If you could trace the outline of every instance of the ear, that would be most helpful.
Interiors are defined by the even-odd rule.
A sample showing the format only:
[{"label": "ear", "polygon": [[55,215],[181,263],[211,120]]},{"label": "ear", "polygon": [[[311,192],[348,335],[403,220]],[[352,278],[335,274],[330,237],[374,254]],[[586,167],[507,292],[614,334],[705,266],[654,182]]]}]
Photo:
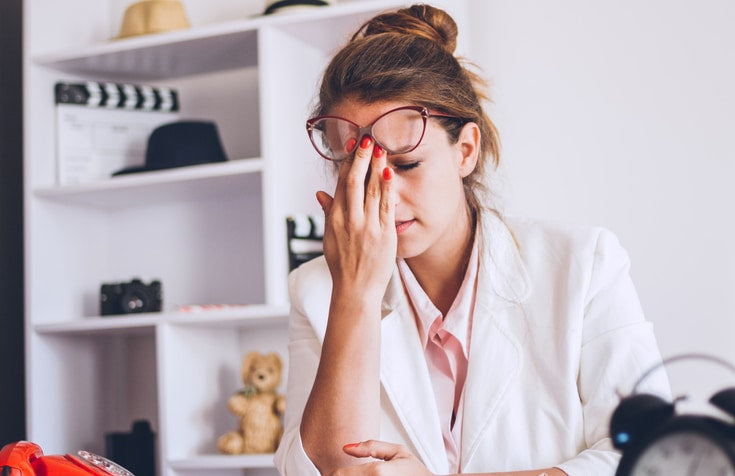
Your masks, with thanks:
[{"label": "ear", "polygon": [[280,358],[278,354],[274,352],[268,354],[267,357],[271,365],[272,365],[276,368],[278,372],[281,372],[282,368],[282,363]]},{"label": "ear", "polygon": [[258,358],[260,354],[256,351],[251,351],[244,356],[242,364],[242,370],[243,376],[247,375],[253,362]]},{"label": "ear", "polygon": [[473,122],[469,122],[463,126],[458,137],[457,145],[461,153],[461,160],[459,163],[459,170],[461,178],[468,177],[476,167],[480,151],[481,135],[480,130],[477,124]]}]

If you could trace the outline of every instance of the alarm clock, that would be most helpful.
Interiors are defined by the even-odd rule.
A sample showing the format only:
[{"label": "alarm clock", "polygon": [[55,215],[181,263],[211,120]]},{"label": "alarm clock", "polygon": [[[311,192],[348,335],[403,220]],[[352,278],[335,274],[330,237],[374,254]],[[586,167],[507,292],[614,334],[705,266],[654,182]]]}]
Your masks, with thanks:
[{"label": "alarm clock", "polygon": [[665,360],[645,373],[634,386],[630,396],[623,398],[612,415],[610,422],[610,432],[614,447],[623,452],[615,476],[647,476],[651,475],[682,476],[698,475],[735,476],[735,386],[716,392],[707,402],[717,411],[712,414],[677,412],[677,405],[684,397],[669,401],[651,394],[637,393],[637,389],[642,380],[657,368],[672,361],[695,358],[704,358],[723,364],[735,373],[735,367],[717,358],[698,354],[687,354]]}]

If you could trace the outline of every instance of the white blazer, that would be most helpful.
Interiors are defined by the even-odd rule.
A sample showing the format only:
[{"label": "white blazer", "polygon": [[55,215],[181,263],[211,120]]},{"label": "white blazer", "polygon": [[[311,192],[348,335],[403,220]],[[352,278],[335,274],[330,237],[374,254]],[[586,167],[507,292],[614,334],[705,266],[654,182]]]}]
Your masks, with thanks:
[{"label": "white blazer", "polygon": [[[599,228],[574,227],[503,218],[487,212],[481,217],[482,237],[478,283],[466,381],[460,462],[462,472],[512,471],[557,466],[572,476],[613,475],[619,459],[608,436],[609,417],[619,401],[618,393],[627,393],[640,375],[661,360],[650,322],[645,321],[629,272],[629,258],[612,233]],[[406,445],[435,475],[449,472],[434,395],[415,321],[396,268],[383,298],[381,336],[381,440]],[[326,327],[332,280],[323,257],[302,265],[290,275],[289,371],[284,435],[275,457],[277,469],[285,476],[320,474],[303,450],[299,430],[303,410],[314,380]],[[669,392],[665,375],[654,376],[642,388],[665,397]]]}]

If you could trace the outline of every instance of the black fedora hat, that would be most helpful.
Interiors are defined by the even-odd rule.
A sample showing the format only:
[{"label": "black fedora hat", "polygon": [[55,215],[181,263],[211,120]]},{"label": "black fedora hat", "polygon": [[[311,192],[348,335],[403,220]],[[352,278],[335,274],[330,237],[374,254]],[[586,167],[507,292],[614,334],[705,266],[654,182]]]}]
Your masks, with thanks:
[{"label": "black fedora hat", "polygon": [[178,121],[170,123],[163,124],[152,131],[148,139],[144,165],[125,168],[111,174],[115,176],[139,172],[160,170],[207,163],[222,162],[227,160],[221,143],[216,124],[210,121]]},{"label": "black fedora hat", "polygon": [[263,13],[263,15],[269,15],[278,13],[298,7],[327,6],[334,0],[268,0],[266,8]]}]

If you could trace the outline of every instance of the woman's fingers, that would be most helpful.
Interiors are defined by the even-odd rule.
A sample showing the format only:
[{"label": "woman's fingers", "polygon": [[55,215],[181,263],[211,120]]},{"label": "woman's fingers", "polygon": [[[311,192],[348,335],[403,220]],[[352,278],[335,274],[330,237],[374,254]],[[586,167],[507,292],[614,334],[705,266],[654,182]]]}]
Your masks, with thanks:
[{"label": "woman's fingers", "polygon": [[365,212],[364,207],[366,182],[369,183],[366,179],[371,162],[374,142],[370,136],[363,136],[355,153],[353,162],[350,166],[344,179],[345,192],[347,201],[346,208],[351,221],[354,220],[361,222]]},{"label": "woman's fingers", "polygon": [[380,224],[383,229],[391,229],[395,231],[395,200],[393,196],[394,192],[393,187],[393,169],[386,165],[381,169],[380,173],[382,177],[381,184],[381,188],[379,216]]},{"label": "woman's fingers", "polygon": [[346,177],[350,169],[350,162],[345,162],[339,166],[338,172],[338,176],[334,194],[334,201],[339,204],[343,204],[341,208],[346,208],[346,191]]},{"label": "woman's fingers", "polygon": [[397,444],[376,440],[367,440],[362,442],[345,445],[343,451],[348,454],[355,457],[371,457],[385,461],[388,461],[400,456],[410,454],[404,446]]},{"label": "woman's fingers", "polygon": [[362,283],[373,291],[384,290],[383,286],[387,284],[395,258],[397,241],[394,219],[395,202],[393,198],[392,171],[387,165],[386,151],[375,145],[372,137],[366,136],[357,147],[352,160],[342,163],[340,167],[337,187],[333,198],[323,191],[317,192],[317,199],[325,214],[324,252],[334,280],[344,279],[348,283]]},{"label": "woman's fingers", "polygon": [[325,217],[329,215],[333,202],[333,198],[329,194],[321,190],[316,192],[316,198],[325,215]]},{"label": "woman's fingers", "polygon": [[382,180],[383,172],[386,166],[386,153],[378,144],[373,149],[369,174],[366,180],[364,206],[365,213],[376,225],[379,221],[379,216],[381,197],[383,190]]}]

